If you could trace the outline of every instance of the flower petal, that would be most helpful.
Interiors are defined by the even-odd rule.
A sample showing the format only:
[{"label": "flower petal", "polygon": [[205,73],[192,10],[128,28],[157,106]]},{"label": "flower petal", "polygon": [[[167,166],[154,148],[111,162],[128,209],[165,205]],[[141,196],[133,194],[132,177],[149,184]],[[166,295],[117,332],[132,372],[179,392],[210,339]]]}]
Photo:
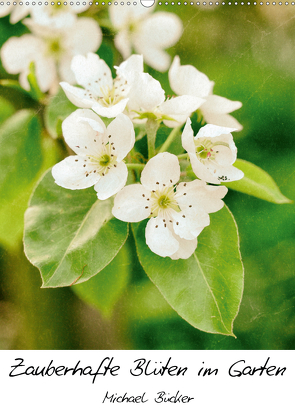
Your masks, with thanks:
[{"label": "flower petal", "polygon": [[140,2],[132,4],[132,7],[126,7],[126,5],[122,7],[121,5],[117,4],[118,5],[112,4],[109,8],[109,12],[111,21],[114,27],[120,29],[129,24],[134,22],[139,21],[152,11],[154,7],[147,8],[142,6]]},{"label": "flower petal", "polygon": [[224,203],[222,199],[226,194],[228,190],[225,186],[216,186],[208,185],[203,181],[196,180],[186,183],[180,183],[177,187],[177,201],[181,209],[184,210],[191,205],[193,210],[197,210],[199,209],[203,210],[207,213],[211,213],[215,212],[219,210],[223,207]]},{"label": "flower petal", "polygon": [[123,114],[119,114],[107,127],[106,134],[110,143],[112,142],[118,162],[122,161],[123,159],[133,147],[135,142],[135,134],[132,122],[127,116]]},{"label": "flower petal", "polygon": [[167,100],[159,106],[159,110],[164,114],[171,115],[171,116],[180,114],[185,116],[185,120],[191,113],[199,108],[205,101],[204,99],[197,97],[186,95],[177,97]]},{"label": "flower petal", "polygon": [[81,156],[75,155],[77,156],[70,156],[66,158],[62,161],[55,165],[52,169],[52,175],[55,180],[56,184],[65,188],[73,190],[80,189],[84,189],[92,186],[98,182],[100,178],[99,173],[94,173],[92,165],[88,161]]},{"label": "flower petal", "polygon": [[200,162],[195,153],[189,153],[190,160],[192,167],[193,171],[198,178],[209,183],[216,184],[220,184],[220,180],[218,180],[217,175],[214,174],[215,166],[212,170],[209,160],[204,163]]},{"label": "flower petal", "polygon": [[208,112],[203,110],[202,106],[201,105],[201,110],[205,119],[207,123],[211,123],[216,125],[229,127],[232,128],[237,131],[242,131],[243,127],[234,117],[228,114],[219,114]]},{"label": "flower petal", "polygon": [[151,218],[148,222],[145,231],[146,242],[152,252],[153,252],[160,256],[164,257],[173,255],[179,248],[179,243],[173,235],[172,230],[164,223],[160,217],[155,218]]},{"label": "flower petal", "polygon": [[151,191],[163,186],[172,186],[177,183],[180,177],[180,168],[178,158],[174,155],[167,152],[163,152],[165,153],[160,153],[148,161],[148,162],[142,172],[141,177],[141,181],[144,186]]},{"label": "flower petal", "polygon": [[130,110],[138,110],[153,111],[155,108],[157,106],[164,102],[165,98],[165,93],[160,84],[158,80],[155,79],[147,73],[136,73],[134,83],[132,87],[132,93],[133,97],[137,97],[137,108],[130,108]]},{"label": "flower petal", "polygon": [[[97,22],[92,18],[83,17],[79,17],[76,21],[74,25],[67,29],[65,33],[64,46],[65,50],[73,56],[75,55],[96,52],[101,44],[102,40],[102,32]],[[87,60],[90,66],[93,65],[92,59],[87,56],[86,60]]]},{"label": "flower petal", "polygon": [[176,55],[171,66],[168,73],[170,85],[172,89],[176,94],[181,95],[191,95],[199,97],[207,97],[212,91],[214,83],[204,74],[191,65],[180,65],[180,58]]},{"label": "flower petal", "polygon": [[206,100],[205,104],[202,106],[202,110],[217,114],[223,114],[230,113],[238,109],[242,106],[242,103],[238,101],[233,101],[223,97],[215,95],[210,95]]},{"label": "flower petal", "polygon": [[[65,119],[62,124],[62,129],[65,140],[69,147],[75,152],[79,155],[91,155],[95,156],[100,148],[102,143],[103,135],[98,132],[91,127],[87,119],[91,119],[95,122],[99,124],[104,131],[105,127],[100,118],[92,111],[87,109],[86,110],[78,109]],[[87,120],[83,120],[84,117]]]},{"label": "flower petal", "polygon": [[201,106],[201,110],[205,119],[207,123],[215,125],[223,126],[228,127],[234,129],[238,131],[242,130],[242,125],[232,116],[226,113],[229,113],[240,108],[242,105],[242,103],[238,101],[232,101],[223,97],[212,95],[207,98],[205,103]]},{"label": "flower petal", "polygon": [[150,206],[150,200],[147,200],[150,196],[151,193],[143,186],[139,184],[134,184],[124,187],[115,197],[114,202],[114,206],[112,210],[113,215],[117,218],[123,221],[128,222],[138,222],[143,220],[149,217],[151,211]]},{"label": "flower petal", "polygon": [[94,188],[97,193],[97,199],[104,200],[110,197],[115,194],[123,188],[126,183],[128,174],[128,170],[124,162],[119,162],[116,167],[112,167],[106,175],[101,177],[99,181]]},{"label": "flower petal", "polygon": [[60,82],[60,85],[63,89],[67,97],[72,103],[78,107],[87,108],[91,108],[95,102],[94,100],[88,98],[88,95],[87,95],[85,90],[84,89],[72,86],[66,82]]},{"label": "flower petal", "polygon": [[86,58],[82,55],[75,55],[72,61],[71,67],[74,73],[78,84],[89,90],[93,92],[97,95],[101,95],[101,87],[107,87],[112,88],[113,82],[111,71],[105,61],[99,58],[96,54],[89,52]]},{"label": "flower petal", "polygon": [[118,76],[123,77],[127,80],[127,82],[131,84],[134,80],[134,73],[138,72],[141,73],[143,72],[143,55],[133,54],[127,59],[123,62],[117,67],[115,65],[116,71]]},{"label": "flower petal", "polygon": [[178,239],[179,244],[179,248],[174,254],[169,257],[174,260],[181,259],[187,259],[195,252],[197,245],[197,238],[196,238],[192,240],[181,239],[180,237],[176,236],[177,241]]},{"label": "flower petal", "polygon": [[210,222],[209,214],[202,210],[193,210],[193,208],[188,208],[178,212],[173,212],[173,218],[174,222],[173,223],[174,232],[181,238],[185,239],[190,240],[194,239],[200,234],[204,227],[209,226]]},{"label": "flower petal", "polygon": [[[244,177],[244,173],[242,171],[235,167],[231,165],[227,166],[221,166],[216,164],[215,168],[215,172],[216,171],[214,175],[222,182],[226,182],[235,181],[242,179]],[[214,168],[214,164],[213,167],[211,168]]]},{"label": "flower petal", "polygon": [[170,55],[163,51],[163,49],[174,45],[179,39],[182,33],[183,28],[181,19],[173,13],[161,12],[157,12],[143,21],[140,26],[138,26],[133,34],[132,39],[133,44],[136,51],[144,56],[144,59],[147,64],[156,69],[163,72],[168,69],[171,61]]},{"label": "flower petal", "polygon": [[128,98],[120,100],[117,104],[107,107],[103,106],[99,103],[95,102],[96,103],[92,105],[92,109],[98,114],[103,117],[112,118],[117,116],[124,111],[129,99]]},{"label": "flower petal", "polygon": [[115,35],[114,39],[114,43],[116,48],[121,54],[123,58],[124,59],[128,58],[131,55],[132,51],[132,47],[130,39],[129,33],[127,30],[123,30],[119,32],[119,33]]},{"label": "flower petal", "polygon": [[190,118],[188,118],[183,131],[181,139],[182,139],[182,145],[185,150],[189,153],[193,153],[193,155],[195,151],[194,138],[194,134],[193,130],[191,126],[191,122]]}]

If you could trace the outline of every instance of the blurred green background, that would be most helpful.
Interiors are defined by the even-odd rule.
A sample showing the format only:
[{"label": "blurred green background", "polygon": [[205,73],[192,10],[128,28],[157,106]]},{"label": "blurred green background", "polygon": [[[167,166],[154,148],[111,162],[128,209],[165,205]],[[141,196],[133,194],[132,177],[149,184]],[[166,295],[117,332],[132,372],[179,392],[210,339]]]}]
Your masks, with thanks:
[{"label": "blurred green background", "polygon": [[[23,213],[30,190],[12,203],[10,213],[0,208],[0,349],[295,349],[295,240],[294,227],[295,213],[293,204],[276,205],[230,190],[225,200],[235,217],[240,231],[241,251],[245,269],[245,288],[240,310],[234,325],[235,338],[203,333],[185,322],[168,306],[135,259],[131,263],[130,283],[123,292],[110,317],[104,317],[94,308],[80,300],[70,288],[42,289],[39,271],[27,261],[23,252],[21,237],[10,242],[10,228],[15,236],[20,236]],[[250,161],[267,171],[274,179],[285,196],[295,201],[294,175],[295,171],[295,6],[237,5],[230,6],[162,5],[157,10],[177,13],[184,22],[184,31],[181,40],[170,51],[172,55],[179,54],[182,64],[192,64],[215,82],[214,93],[243,103],[242,108],[233,114],[245,128],[234,135],[239,158]],[[38,105],[26,95],[0,85],[0,124],[18,109],[31,108],[38,112]],[[8,17],[0,18],[0,46],[11,36],[18,36],[27,31],[22,24],[10,25]],[[150,70],[151,74],[159,79],[167,93],[171,93],[166,75]],[[6,73],[0,65],[1,79],[17,78]],[[110,44],[111,34],[107,30],[103,41]],[[118,64],[119,55],[115,54],[113,63]],[[97,52],[103,54],[105,44]],[[132,247],[134,243],[130,237],[128,244]]]}]

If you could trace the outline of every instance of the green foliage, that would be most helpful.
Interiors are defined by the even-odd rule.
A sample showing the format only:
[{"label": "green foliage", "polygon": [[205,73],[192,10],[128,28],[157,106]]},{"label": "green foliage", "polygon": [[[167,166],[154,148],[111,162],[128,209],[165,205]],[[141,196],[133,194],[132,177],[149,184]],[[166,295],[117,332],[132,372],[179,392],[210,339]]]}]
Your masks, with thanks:
[{"label": "green foliage", "polygon": [[110,263],[125,242],[128,232],[128,225],[113,218],[111,213],[112,203],[111,199],[104,201],[98,200],[93,188],[84,190],[74,191],[68,190],[56,185],[49,170],[44,176],[39,183],[31,199],[30,205],[25,215],[25,231],[24,238],[25,252],[29,260],[40,269],[44,287],[58,287],[71,285],[78,281],[83,282],[95,275]]},{"label": "green foliage", "polygon": [[15,111],[15,110],[12,104],[7,100],[5,98],[0,96],[0,125],[7,119],[11,116],[12,116]]},{"label": "green foliage", "polygon": [[106,317],[110,317],[112,313],[114,305],[115,305],[131,278],[131,262],[130,249],[127,241],[112,261],[100,272],[87,281],[81,284],[77,283],[77,285],[72,286],[73,291],[84,301],[88,304],[96,308]]},{"label": "green foliage", "polygon": [[48,104],[45,109],[44,115],[44,119],[46,128],[51,136],[51,137],[55,139],[62,136],[62,132],[61,127],[62,121],[78,108],[70,102],[61,88],[60,88],[58,92],[55,96],[51,98]]},{"label": "green foliage", "polygon": [[272,179],[270,175],[260,168],[251,163],[247,161],[241,160],[238,159],[233,165],[244,172],[244,176],[241,180],[232,182],[224,183],[228,188],[245,193],[270,202],[280,204],[288,203],[292,203],[292,201],[285,197],[280,191],[274,180]]},{"label": "green foliage", "polygon": [[205,228],[199,238],[198,246],[193,256],[186,260],[172,260],[168,258],[161,258],[150,251],[145,242],[144,232],[145,228],[145,221],[133,226],[139,259],[146,273],[158,288],[166,300],[177,312],[183,318],[195,327],[204,331],[229,335],[233,335],[233,322],[238,312],[243,290],[243,267],[239,250],[239,241],[236,224],[229,210],[225,207],[220,211],[210,215],[211,221],[210,226]]},{"label": "green foliage", "polygon": [[0,144],[1,148],[0,161],[1,168],[0,177],[0,193],[2,201],[10,201],[26,186],[33,180],[41,167],[42,162],[41,139],[41,124],[33,111],[27,110],[23,110],[18,112],[10,118],[1,126],[0,137]]}]

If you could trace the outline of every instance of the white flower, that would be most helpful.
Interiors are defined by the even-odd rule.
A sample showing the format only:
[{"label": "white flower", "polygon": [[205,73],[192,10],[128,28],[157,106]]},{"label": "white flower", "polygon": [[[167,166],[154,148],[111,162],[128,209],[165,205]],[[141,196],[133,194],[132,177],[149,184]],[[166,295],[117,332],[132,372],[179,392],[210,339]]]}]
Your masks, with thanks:
[{"label": "white flower", "polygon": [[77,18],[76,14],[83,12],[89,8],[89,3],[83,2],[72,2],[68,3],[58,2],[53,3],[55,4],[47,5],[44,3],[38,5],[38,7],[31,7],[31,16],[35,22],[41,25],[49,25],[54,28],[63,28],[72,26],[75,22]]},{"label": "white flower", "polygon": [[150,217],[145,232],[147,245],[156,254],[164,257],[168,256],[174,259],[186,259],[191,256],[197,246],[197,237],[205,227],[209,225],[209,213],[220,210],[224,204],[222,200],[228,189],[223,186],[209,186],[205,182],[198,180],[186,183],[177,184],[180,177],[180,169],[177,157],[172,154],[164,152],[157,155],[148,161],[141,175],[141,184],[135,184],[124,187],[115,197],[113,211],[113,215],[122,221],[131,222],[138,222]]},{"label": "white flower", "polygon": [[89,51],[96,51],[101,43],[102,35],[100,28],[93,18],[77,18],[74,24],[69,27],[59,28],[55,28],[51,26],[40,25],[31,19],[26,19],[24,22],[33,33],[24,35],[20,37],[11,37],[3,46],[1,50],[1,57],[3,65],[6,71],[13,74],[20,74],[20,83],[24,89],[30,90],[27,78],[29,71],[29,63],[35,62],[36,75],[39,86],[42,92],[50,90],[53,91],[57,89],[59,80],[64,79],[71,83],[75,81],[74,75],[71,70],[70,65],[73,56],[80,53],[86,53]]},{"label": "white flower", "polygon": [[79,55],[74,57],[71,64],[71,67],[76,79],[77,83],[85,88],[74,87],[65,82],[60,83],[65,93],[71,102],[79,107],[86,108],[92,108],[95,112],[104,117],[112,118],[123,112],[129,99],[128,95],[132,86],[132,82],[134,77],[134,73],[143,72],[143,60],[141,55],[133,55],[126,61],[121,64],[117,69],[118,76],[113,80],[111,71],[107,64],[95,54],[89,52],[86,57]]},{"label": "white flower", "polygon": [[4,2],[4,3],[0,5],[0,17],[7,16],[10,12],[10,23],[14,24],[16,23],[25,17],[29,14],[33,7],[31,3],[26,1],[25,3],[19,4],[21,2],[17,2],[17,4],[13,4],[16,2]]},{"label": "white flower", "polygon": [[164,12],[157,12],[152,15],[150,15],[154,7],[146,8],[138,2],[129,7],[112,4],[109,9],[111,21],[114,27],[118,32],[114,39],[115,45],[122,55],[124,59],[128,58],[132,52],[132,47],[138,53],[143,55],[145,62],[150,66],[162,72],[166,71],[169,67],[171,59],[169,55],[163,50],[172,46],[179,40],[182,33],[183,28],[181,19],[176,14]]},{"label": "white flower", "polygon": [[75,14],[80,13],[84,11],[89,8],[89,4],[82,5],[82,3],[76,4],[76,2],[71,4],[65,4],[56,2],[52,5],[38,4],[37,8],[35,2],[29,1],[24,2],[18,1],[19,2],[12,1],[14,2],[4,2],[4,4],[0,6],[0,18],[10,13],[10,23],[14,24],[30,14],[35,21],[42,24],[50,19],[59,20],[63,27],[65,22],[64,18],[66,15],[73,24],[73,19]]},{"label": "white flower", "polygon": [[201,105],[200,109],[204,118],[207,123],[214,124],[219,126],[230,127],[237,130],[240,130],[244,127],[234,118],[228,114],[238,109],[242,106],[242,103],[238,101],[233,101],[213,94],[213,90],[214,82],[210,81],[208,77],[203,73],[199,71],[194,67],[190,65],[180,65],[180,59],[176,55],[169,70],[169,79],[172,90],[179,95],[185,94],[204,98],[205,102]]},{"label": "white flower", "polygon": [[65,140],[68,145],[77,155],[68,157],[56,165],[52,169],[52,174],[57,184],[68,189],[82,189],[94,186],[97,196],[100,200],[104,200],[115,194],[124,187],[127,179],[128,171],[123,159],[134,146],[135,138],[133,126],[129,118],[122,114],[110,123],[107,128],[99,117],[93,111],[86,109],[87,110],[78,109],[63,121],[62,128]]},{"label": "white flower", "polygon": [[239,180],[244,176],[243,172],[231,165],[236,161],[237,149],[234,143],[231,132],[236,129],[222,127],[209,124],[201,128],[195,138],[191,125],[191,120],[188,119],[182,134],[182,147],[188,152],[193,170],[197,177],[207,182],[219,185],[221,181],[226,182]]},{"label": "white flower", "polygon": [[172,98],[165,100],[165,92],[162,88],[159,82],[147,73],[135,73],[133,87],[129,95],[128,110],[130,111],[129,115],[136,123],[145,122],[147,118],[154,118],[161,121],[169,127],[175,127],[184,123],[190,114],[201,106],[205,101],[204,99],[188,95]]}]

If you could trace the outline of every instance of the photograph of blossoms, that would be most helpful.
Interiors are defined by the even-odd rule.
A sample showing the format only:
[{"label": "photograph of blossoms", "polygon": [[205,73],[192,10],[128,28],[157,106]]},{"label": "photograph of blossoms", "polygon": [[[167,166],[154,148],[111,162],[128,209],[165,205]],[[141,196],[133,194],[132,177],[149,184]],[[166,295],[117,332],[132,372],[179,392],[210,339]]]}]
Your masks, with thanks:
[{"label": "photograph of blossoms", "polygon": [[295,237],[294,233],[295,167],[295,3],[233,3],[159,2],[147,8],[139,2],[5,2],[0,3],[0,199],[0,349],[13,349],[191,349],[223,350],[228,349],[295,349]]}]

